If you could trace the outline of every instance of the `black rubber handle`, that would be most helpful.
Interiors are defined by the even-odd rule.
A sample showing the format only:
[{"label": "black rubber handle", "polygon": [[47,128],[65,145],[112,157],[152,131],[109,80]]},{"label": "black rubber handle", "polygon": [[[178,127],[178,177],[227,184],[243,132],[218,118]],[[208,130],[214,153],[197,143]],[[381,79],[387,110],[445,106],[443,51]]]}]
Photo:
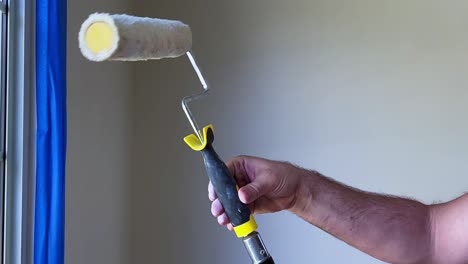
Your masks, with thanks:
[{"label": "black rubber handle", "polygon": [[226,165],[220,158],[213,148],[212,143],[214,140],[214,134],[212,130],[208,128],[207,135],[207,146],[201,151],[204,161],[208,176],[213,186],[217,196],[224,208],[224,210],[233,226],[238,226],[248,222],[251,214],[249,207],[240,201],[238,195],[237,185]]},{"label": "black rubber handle", "polygon": [[269,258],[262,262],[260,263],[263,264],[275,264],[275,263],[272,257],[269,257]]}]

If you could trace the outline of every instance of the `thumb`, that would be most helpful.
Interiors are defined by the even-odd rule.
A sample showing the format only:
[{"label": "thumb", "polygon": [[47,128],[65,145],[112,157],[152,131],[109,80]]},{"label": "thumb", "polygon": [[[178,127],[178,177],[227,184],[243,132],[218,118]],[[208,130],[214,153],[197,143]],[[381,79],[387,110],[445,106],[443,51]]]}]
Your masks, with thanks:
[{"label": "thumb", "polygon": [[245,204],[249,204],[253,202],[262,196],[270,192],[273,186],[273,182],[263,178],[259,177],[254,181],[246,185],[239,189],[239,197],[241,201]]}]

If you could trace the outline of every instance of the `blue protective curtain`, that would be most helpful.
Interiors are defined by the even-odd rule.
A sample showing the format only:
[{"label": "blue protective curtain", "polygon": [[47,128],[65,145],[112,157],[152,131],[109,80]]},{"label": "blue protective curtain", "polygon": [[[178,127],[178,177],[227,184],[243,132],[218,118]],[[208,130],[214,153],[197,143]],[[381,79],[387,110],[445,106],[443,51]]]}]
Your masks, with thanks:
[{"label": "blue protective curtain", "polygon": [[66,33],[67,15],[66,0],[36,0],[36,105],[37,109],[36,154],[36,185],[34,239],[34,264],[64,264],[64,191],[66,140]]}]

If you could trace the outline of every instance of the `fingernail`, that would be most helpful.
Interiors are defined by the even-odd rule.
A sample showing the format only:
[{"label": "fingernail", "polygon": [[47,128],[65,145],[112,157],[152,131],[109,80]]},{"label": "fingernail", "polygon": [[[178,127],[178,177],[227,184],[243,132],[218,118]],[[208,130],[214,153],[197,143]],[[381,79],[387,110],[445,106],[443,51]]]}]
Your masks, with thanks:
[{"label": "fingernail", "polygon": [[249,188],[247,187],[242,188],[239,192],[239,199],[245,204],[249,203],[249,193],[247,189]]}]

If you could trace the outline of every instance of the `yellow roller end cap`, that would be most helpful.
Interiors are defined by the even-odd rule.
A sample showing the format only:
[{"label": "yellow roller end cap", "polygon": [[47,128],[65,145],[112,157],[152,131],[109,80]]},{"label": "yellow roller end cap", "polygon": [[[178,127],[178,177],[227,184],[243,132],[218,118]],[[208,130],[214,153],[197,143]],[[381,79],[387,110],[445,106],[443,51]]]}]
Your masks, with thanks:
[{"label": "yellow roller end cap", "polygon": [[234,227],[233,228],[236,235],[240,238],[244,237],[248,235],[254,231],[258,228],[258,226],[253,216],[254,215],[251,215],[249,221],[241,225]]},{"label": "yellow roller end cap", "polygon": [[91,24],[86,31],[85,36],[85,41],[88,48],[93,52],[97,54],[103,51],[110,50],[112,47],[114,39],[114,34],[112,29],[110,25],[104,22],[96,22]]}]

